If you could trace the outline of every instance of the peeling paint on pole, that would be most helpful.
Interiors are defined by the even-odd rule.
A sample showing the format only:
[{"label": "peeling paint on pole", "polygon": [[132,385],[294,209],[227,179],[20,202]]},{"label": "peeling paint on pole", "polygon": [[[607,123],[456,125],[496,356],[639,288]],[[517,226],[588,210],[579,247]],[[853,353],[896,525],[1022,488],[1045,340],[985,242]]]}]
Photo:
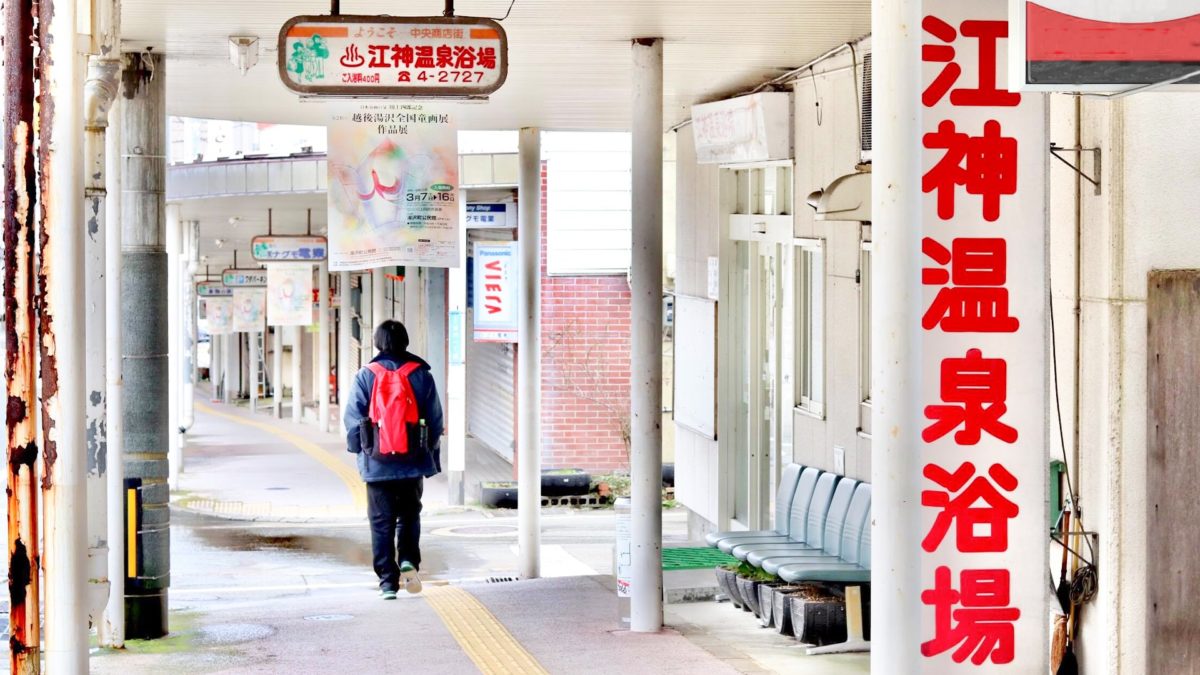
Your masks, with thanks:
[{"label": "peeling paint on pole", "polygon": [[9,137],[4,145],[4,282],[5,328],[6,428],[8,455],[7,493],[10,615],[10,672],[21,674],[40,672],[40,649],[37,506],[36,445],[36,411],[33,261],[34,229],[31,220],[34,211],[36,178],[32,144],[34,139],[34,4],[32,0],[5,0],[4,5],[4,84],[6,91],[4,118]]}]

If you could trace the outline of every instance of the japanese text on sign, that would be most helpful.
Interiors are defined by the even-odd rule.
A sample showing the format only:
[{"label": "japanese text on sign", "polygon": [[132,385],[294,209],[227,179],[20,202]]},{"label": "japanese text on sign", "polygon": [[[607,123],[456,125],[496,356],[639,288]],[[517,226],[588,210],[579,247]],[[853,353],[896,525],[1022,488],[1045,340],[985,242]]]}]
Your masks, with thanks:
[{"label": "japanese text on sign", "polygon": [[276,236],[269,235],[254,237],[251,244],[253,258],[260,262],[274,262],[293,261],[316,262],[326,259],[328,245],[325,237],[317,236]]},{"label": "japanese text on sign", "polygon": [[921,550],[922,654],[927,672],[1035,672],[1043,663],[1045,557],[1043,488],[1045,460],[1044,383],[1044,100],[1039,96],[1010,93],[1006,85],[1007,21],[1005,0],[925,0],[923,26],[923,89],[919,101],[923,114],[922,152],[924,207],[921,280],[924,307],[921,319],[924,380],[921,429],[923,539],[912,544]]},{"label": "japanese text on sign", "polygon": [[222,276],[222,281],[226,287],[263,287],[267,286],[267,271],[264,269],[235,269],[231,268],[223,271]]},{"label": "japanese text on sign", "polygon": [[281,30],[279,38],[280,74],[286,86],[300,94],[416,96],[485,96],[499,89],[507,77],[507,38],[500,24],[490,19],[459,17],[402,18],[362,16],[309,16],[292,18]]},{"label": "japanese text on sign", "polygon": [[519,273],[516,263],[518,247],[517,242],[484,243],[476,244],[473,258],[474,268],[474,312],[473,317],[475,342],[516,342],[518,338],[518,316],[517,299]]}]

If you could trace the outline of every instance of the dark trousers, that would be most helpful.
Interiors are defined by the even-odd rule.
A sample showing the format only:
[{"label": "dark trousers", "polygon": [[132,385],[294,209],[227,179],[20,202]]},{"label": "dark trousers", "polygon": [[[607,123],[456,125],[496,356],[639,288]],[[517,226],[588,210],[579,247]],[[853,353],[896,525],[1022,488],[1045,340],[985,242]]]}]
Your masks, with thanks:
[{"label": "dark trousers", "polygon": [[419,547],[421,500],[423,492],[423,477],[367,483],[368,512],[372,535],[374,569],[380,580],[380,589],[397,590],[399,583],[399,562],[407,561],[419,569],[421,560]]}]

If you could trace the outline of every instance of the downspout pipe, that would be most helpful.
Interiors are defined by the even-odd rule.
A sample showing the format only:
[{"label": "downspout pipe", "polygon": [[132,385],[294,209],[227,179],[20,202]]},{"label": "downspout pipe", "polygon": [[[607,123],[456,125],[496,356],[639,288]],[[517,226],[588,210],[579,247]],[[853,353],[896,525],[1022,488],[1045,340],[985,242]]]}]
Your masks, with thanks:
[{"label": "downspout pipe", "polygon": [[86,286],[85,291],[85,364],[87,479],[87,577],[88,581],[87,608],[91,623],[98,626],[109,595],[107,499],[107,381],[106,337],[107,303],[105,282],[107,222],[106,139],[110,110],[116,97],[120,62],[114,59],[92,55],[89,59],[83,91],[84,113],[84,215],[86,222],[84,249]]}]

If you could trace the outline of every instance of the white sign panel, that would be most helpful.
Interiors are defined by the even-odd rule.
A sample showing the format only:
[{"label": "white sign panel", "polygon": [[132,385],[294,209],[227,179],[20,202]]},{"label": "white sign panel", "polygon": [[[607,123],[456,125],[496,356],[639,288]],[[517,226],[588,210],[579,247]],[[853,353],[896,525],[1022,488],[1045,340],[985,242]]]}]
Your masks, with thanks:
[{"label": "white sign panel", "polygon": [[263,262],[296,261],[320,261],[325,260],[328,246],[326,238],[322,236],[300,235],[262,235],[252,238],[252,255],[256,261]]},{"label": "white sign panel", "polygon": [[294,17],[283,26],[279,35],[278,67],[282,81],[288,88],[303,95],[344,97],[353,96],[423,97],[484,97],[500,88],[507,77],[507,37],[500,23],[492,19],[472,17],[400,17],[339,15]]},{"label": "white sign panel", "polygon": [[328,230],[330,270],[337,271],[357,270],[394,265],[457,267],[459,263],[459,201],[457,131],[450,114],[422,105],[364,104],[355,112],[335,116],[329,128],[329,226]]},{"label": "white sign panel", "polygon": [[[1194,0],[1010,0],[1011,14],[1014,18],[1014,68],[1023,68],[1026,76],[1017,83],[1031,90],[1072,91],[1095,89],[1113,90],[1133,85],[1157,83],[1187,75],[1200,69],[1200,5]],[[1200,78],[1191,78],[1188,83],[1199,83]]]},{"label": "white sign panel", "polygon": [[1045,499],[1047,464],[1045,275],[1046,197],[1045,95],[1009,93],[1007,86],[1007,6],[1005,0],[924,0],[922,93],[912,104],[921,108],[924,207],[921,284],[923,294],[921,434],[921,539],[910,542],[921,559],[920,598],[922,671],[929,673],[1035,673],[1047,670],[1047,549]]},{"label": "white sign panel", "polygon": [[313,322],[313,265],[306,263],[274,263],[268,266],[267,311],[267,323],[273,326],[310,326]]},{"label": "white sign panel", "polygon": [[773,92],[756,94],[711,103],[692,105],[692,123],[697,161],[702,164],[723,163],[740,163],[790,159],[792,155],[791,94]]},{"label": "white sign panel", "polygon": [[473,276],[474,280],[474,325],[473,334],[475,342],[507,342],[514,343],[518,341],[518,295],[520,279],[517,242],[475,243]]},{"label": "white sign panel", "polygon": [[205,301],[204,321],[207,327],[207,332],[213,335],[223,335],[233,333],[233,297],[208,297]]},{"label": "white sign panel", "polygon": [[265,287],[267,283],[267,273],[265,269],[231,269],[224,270],[222,277],[222,281],[225,286],[234,288],[241,287]]}]

